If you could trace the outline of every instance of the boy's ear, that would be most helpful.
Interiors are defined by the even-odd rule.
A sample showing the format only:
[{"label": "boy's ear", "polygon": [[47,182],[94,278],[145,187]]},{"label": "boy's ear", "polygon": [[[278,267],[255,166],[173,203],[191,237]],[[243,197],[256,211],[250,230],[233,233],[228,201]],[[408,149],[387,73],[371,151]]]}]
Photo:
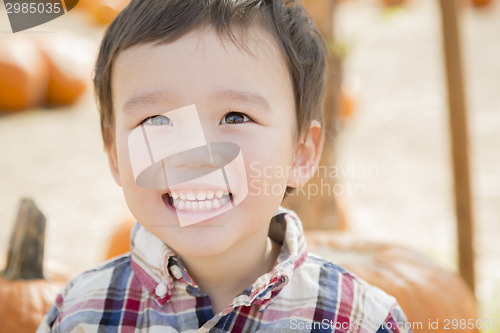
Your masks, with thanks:
[{"label": "boy's ear", "polygon": [[118,185],[119,186],[121,186],[121,183],[119,170],[117,157],[117,153],[116,146],[114,138],[113,140],[109,140],[105,147],[105,151],[106,151],[108,157],[108,161],[112,175],[115,181]]},{"label": "boy's ear", "polygon": [[321,125],[317,120],[313,120],[308,130],[302,137],[297,147],[295,158],[292,165],[293,171],[289,176],[287,186],[294,188],[297,188],[305,184],[314,175],[319,164],[324,141],[324,136],[322,130]]}]

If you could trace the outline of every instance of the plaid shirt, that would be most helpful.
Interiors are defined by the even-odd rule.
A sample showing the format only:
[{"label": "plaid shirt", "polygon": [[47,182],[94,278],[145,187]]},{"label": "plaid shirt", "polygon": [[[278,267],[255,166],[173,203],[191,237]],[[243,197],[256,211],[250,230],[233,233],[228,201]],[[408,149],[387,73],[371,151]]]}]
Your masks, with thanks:
[{"label": "plaid shirt", "polygon": [[80,275],[70,282],[58,296],[55,303],[42,322],[37,333],[50,332],[224,332],[350,332],[366,333],[381,332],[395,333],[409,331],[396,328],[406,323],[405,316],[394,298],[354,276],[343,269],[318,257],[307,254],[305,240],[300,220],[294,213],[281,208],[271,221],[270,238],[283,244],[281,251],[273,270],[257,279],[255,283],[238,295],[228,307],[218,314],[213,313],[209,297],[201,292],[198,286],[190,277],[179,258],[164,243],[138,224],[132,229],[131,254],[116,258]]}]

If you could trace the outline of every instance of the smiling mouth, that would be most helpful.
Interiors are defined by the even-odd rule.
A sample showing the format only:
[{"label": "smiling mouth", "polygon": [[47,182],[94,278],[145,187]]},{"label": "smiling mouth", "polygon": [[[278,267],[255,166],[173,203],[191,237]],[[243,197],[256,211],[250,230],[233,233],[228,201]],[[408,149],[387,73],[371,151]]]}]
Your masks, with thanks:
[{"label": "smiling mouth", "polygon": [[219,210],[222,207],[233,201],[233,194],[227,191],[219,190],[211,190],[207,191],[173,191],[165,193],[162,197],[164,201],[177,211],[182,212],[207,212]]}]

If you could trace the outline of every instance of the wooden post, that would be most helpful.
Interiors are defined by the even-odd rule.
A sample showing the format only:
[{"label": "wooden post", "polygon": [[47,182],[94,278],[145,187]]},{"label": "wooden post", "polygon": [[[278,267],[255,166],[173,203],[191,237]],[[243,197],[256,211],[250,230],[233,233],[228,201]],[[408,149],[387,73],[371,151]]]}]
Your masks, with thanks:
[{"label": "wooden post", "polygon": [[473,219],[469,173],[468,140],[466,102],[462,70],[462,66],[458,8],[460,1],[452,0],[440,0],[443,30],[443,39],[448,91],[449,117],[451,136],[451,145],[453,160],[455,195],[455,205],[457,220],[457,227],[459,262],[459,269],[460,273],[470,288],[474,291],[475,281],[473,234]]},{"label": "wooden post", "polygon": [[[339,0],[301,0],[304,6],[311,16],[315,24],[318,28],[326,41],[328,48],[327,90],[324,104],[325,116],[325,130],[326,134],[320,166],[333,166],[335,162],[334,153],[334,138],[336,130],[336,119],[338,94],[342,77],[342,59],[333,52],[334,38],[334,14],[336,5]],[[337,200],[332,192],[337,180],[327,177],[314,176],[309,183],[321,193],[312,196],[307,190],[305,195],[295,193],[285,200],[285,205],[298,213],[302,220],[305,229],[344,229],[346,223],[343,214],[340,212]]]}]

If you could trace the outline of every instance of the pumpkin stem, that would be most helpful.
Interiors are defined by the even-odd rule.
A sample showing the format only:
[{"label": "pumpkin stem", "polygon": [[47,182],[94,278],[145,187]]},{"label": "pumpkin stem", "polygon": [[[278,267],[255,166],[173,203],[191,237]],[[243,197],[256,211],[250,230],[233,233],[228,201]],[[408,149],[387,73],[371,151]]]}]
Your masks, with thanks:
[{"label": "pumpkin stem", "polygon": [[43,273],[43,265],[44,247],[46,218],[38,208],[32,199],[21,199],[14,229],[11,234],[7,257],[7,265],[2,274],[5,278],[10,280],[23,279],[39,279],[44,278]]}]

